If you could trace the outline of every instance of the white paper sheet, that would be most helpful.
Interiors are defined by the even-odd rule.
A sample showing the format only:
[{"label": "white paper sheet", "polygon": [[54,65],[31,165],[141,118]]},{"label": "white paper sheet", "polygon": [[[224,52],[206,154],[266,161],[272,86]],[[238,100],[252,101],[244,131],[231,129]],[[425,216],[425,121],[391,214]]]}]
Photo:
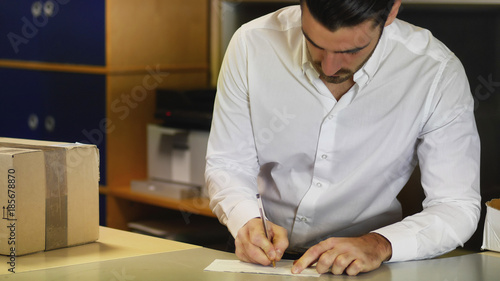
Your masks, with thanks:
[{"label": "white paper sheet", "polygon": [[266,274],[275,275],[291,275],[295,276],[318,277],[322,275],[318,273],[315,268],[306,268],[302,273],[298,274],[292,274],[291,269],[293,265],[293,260],[282,260],[276,263],[276,269],[271,266],[265,266],[243,262],[238,260],[225,260],[215,259],[209,266],[205,268],[205,271],[227,272],[248,273]]}]

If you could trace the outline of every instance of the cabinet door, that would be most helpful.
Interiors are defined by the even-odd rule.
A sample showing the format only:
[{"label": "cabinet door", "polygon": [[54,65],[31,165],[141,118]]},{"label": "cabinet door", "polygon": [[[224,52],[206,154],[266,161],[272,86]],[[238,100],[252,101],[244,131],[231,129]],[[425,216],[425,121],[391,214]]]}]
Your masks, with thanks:
[{"label": "cabinet door", "polygon": [[99,0],[72,1],[67,0],[0,0],[0,58],[7,59],[40,61],[44,62],[95,65],[105,65],[105,1]]},{"label": "cabinet door", "polygon": [[69,1],[71,0],[45,0],[43,5],[48,21],[41,31],[40,48],[40,61],[51,62],[91,65],[105,65],[105,1],[101,0]]},{"label": "cabinet door", "polygon": [[101,184],[105,184],[106,180],[105,168],[106,164],[106,129],[105,106],[105,76],[101,75],[59,72],[38,71],[0,68],[0,77],[5,78],[4,82],[0,84],[1,101],[0,106],[0,135],[6,137],[24,138],[55,141],[91,143],[98,145],[100,156],[100,164]]},{"label": "cabinet door", "polygon": [[37,60],[40,56],[40,28],[40,24],[35,16],[31,12],[37,13],[37,9],[42,9],[42,3],[34,4],[34,0],[0,0],[0,58],[4,59],[21,60]]},{"label": "cabinet door", "polygon": [[43,129],[39,122],[45,114],[45,109],[42,105],[43,99],[38,88],[40,84],[40,77],[37,72],[13,69],[0,68],[0,77],[2,77],[2,83],[0,83],[0,136],[7,137],[11,137],[35,139],[43,139]]}]

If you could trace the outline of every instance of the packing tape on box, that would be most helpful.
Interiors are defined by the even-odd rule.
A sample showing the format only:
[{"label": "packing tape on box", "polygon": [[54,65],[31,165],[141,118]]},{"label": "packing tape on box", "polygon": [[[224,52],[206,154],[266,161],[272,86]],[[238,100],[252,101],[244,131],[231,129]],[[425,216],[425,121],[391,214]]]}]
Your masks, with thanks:
[{"label": "packing tape on box", "polygon": [[60,248],[68,245],[68,202],[67,175],[66,171],[67,167],[66,162],[66,150],[62,149],[44,150],[46,171],[46,246],[46,250],[50,250]]}]

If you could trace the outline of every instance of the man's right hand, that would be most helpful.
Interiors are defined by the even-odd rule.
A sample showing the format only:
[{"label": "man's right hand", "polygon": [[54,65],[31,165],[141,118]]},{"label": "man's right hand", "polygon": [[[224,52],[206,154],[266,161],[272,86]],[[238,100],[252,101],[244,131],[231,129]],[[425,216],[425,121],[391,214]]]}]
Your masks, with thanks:
[{"label": "man's right hand", "polygon": [[265,265],[269,265],[273,261],[280,261],[289,243],[287,236],[287,232],[284,228],[267,221],[268,228],[269,240],[266,236],[262,221],[260,218],[254,218],[247,222],[239,231],[235,240],[236,254],[241,261]]}]

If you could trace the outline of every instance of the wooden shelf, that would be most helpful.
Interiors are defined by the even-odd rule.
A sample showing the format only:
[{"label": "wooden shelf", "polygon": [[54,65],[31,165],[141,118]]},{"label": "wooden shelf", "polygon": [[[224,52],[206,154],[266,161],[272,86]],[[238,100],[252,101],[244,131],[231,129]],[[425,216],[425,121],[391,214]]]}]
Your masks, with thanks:
[{"label": "wooden shelf", "polygon": [[208,63],[195,63],[173,64],[160,64],[160,63],[144,66],[146,65],[118,66],[93,66],[72,64],[56,63],[51,63],[36,61],[30,61],[12,60],[0,59],[0,67],[7,68],[25,69],[41,71],[47,71],[68,72],[94,74],[109,75],[127,75],[148,74],[148,68],[161,73],[206,73],[209,69]]},{"label": "wooden shelf", "polygon": [[184,199],[180,200],[166,197],[161,197],[133,191],[128,187],[121,187],[119,188],[115,188],[107,189],[107,195],[115,196],[115,197],[128,200],[135,202],[138,202],[170,209],[177,210],[183,212],[206,216],[211,217],[216,217],[212,212],[209,206],[209,198],[196,198]]}]

